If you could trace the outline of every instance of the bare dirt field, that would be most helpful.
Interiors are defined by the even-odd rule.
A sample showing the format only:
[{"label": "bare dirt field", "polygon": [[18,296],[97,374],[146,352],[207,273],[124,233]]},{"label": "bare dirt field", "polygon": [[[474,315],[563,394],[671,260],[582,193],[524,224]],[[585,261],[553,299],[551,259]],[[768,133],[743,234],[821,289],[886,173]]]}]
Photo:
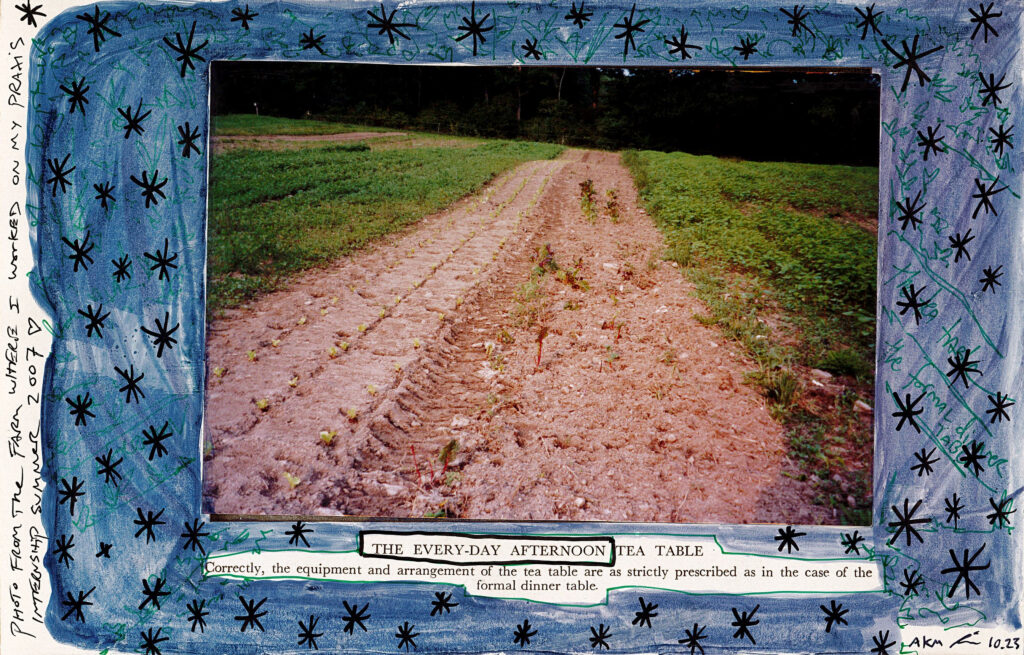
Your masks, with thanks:
[{"label": "bare dirt field", "polygon": [[[737,347],[693,317],[706,312],[677,268],[659,258],[664,241],[650,218],[638,207],[633,182],[615,153],[576,150],[554,161],[526,163],[491,182],[485,189],[368,250],[297,278],[291,286],[229,313],[209,326],[206,429],[212,445],[203,472],[208,505],[218,514],[296,515],[703,522],[832,523],[831,510],[811,504],[813,492],[788,459],[784,429],[769,416],[764,398],[742,379],[754,366]],[[592,180],[596,215],[588,219],[581,207],[581,182]]]}]

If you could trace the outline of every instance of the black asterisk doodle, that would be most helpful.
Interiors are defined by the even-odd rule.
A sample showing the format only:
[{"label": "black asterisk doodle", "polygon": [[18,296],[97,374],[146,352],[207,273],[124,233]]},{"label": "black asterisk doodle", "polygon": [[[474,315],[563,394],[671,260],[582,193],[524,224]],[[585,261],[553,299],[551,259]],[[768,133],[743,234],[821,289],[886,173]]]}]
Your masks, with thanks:
[{"label": "black asterisk doodle", "polygon": [[342,619],[345,624],[342,631],[351,635],[354,633],[354,629],[357,624],[364,632],[367,630],[363,622],[371,617],[367,612],[369,604],[365,604],[362,608],[358,608],[358,603],[351,605],[346,601],[343,601],[343,605],[347,613]]},{"label": "black asterisk doodle", "polygon": [[158,433],[154,425],[150,425],[148,430],[144,429],[142,433],[145,438],[142,445],[150,447],[149,457],[149,461],[153,460],[154,456],[161,458],[168,452],[166,447],[162,442],[173,435],[172,431],[169,428],[169,422],[165,421]]},{"label": "black asterisk doodle", "polygon": [[536,60],[540,60],[542,54],[537,47],[537,39],[532,40],[527,39],[521,47],[525,52],[524,58],[527,57],[532,57]]},{"label": "black asterisk doodle", "polygon": [[828,609],[823,605],[818,606],[825,614],[826,625],[825,632],[830,633],[832,628],[838,625],[848,625],[847,621],[844,617],[845,614],[849,613],[850,609],[843,609],[843,605],[831,599]]},{"label": "black asterisk doodle", "polygon": [[74,614],[78,622],[84,622],[84,617],[83,610],[84,606],[89,606],[94,603],[86,600],[96,588],[92,587],[88,592],[79,591],[77,598],[69,591],[66,592],[67,600],[61,602],[65,607],[69,607],[68,611],[63,614],[60,620],[65,621],[70,615]]},{"label": "black asterisk doodle", "polygon": [[990,143],[993,144],[995,155],[1002,156],[1006,146],[1013,149],[1013,144],[1011,140],[1013,136],[1012,131],[1014,126],[1012,125],[1007,129],[1004,124],[999,124],[998,129],[988,128],[990,132],[993,134],[994,138],[990,139]]},{"label": "black asterisk doodle", "polygon": [[100,17],[100,10],[98,5],[94,5],[94,12],[92,15],[85,13],[77,15],[76,18],[85,22],[90,26],[86,33],[93,36],[94,46],[94,51],[99,53],[101,43],[105,42],[108,34],[119,38],[121,34],[112,29],[107,23],[110,18],[109,12],[103,12],[103,18]]},{"label": "black asterisk doodle", "polygon": [[[1001,530],[1005,525],[1009,525],[1010,521],[1010,514],[1015,513],[1016,509],[1009,509],[1012,505],[1012,498],[1004,498],[997,504],[994,498],[989,499],[990,504],[994,511],[986,516],[990,525],[992,525]],[[998,521],[998,526],[995,525]]]},{"label": "black asterisk doodle", "polygon": [[100,540],[99,544],[100,550],[96,553],[95,557],[98,558],[103,557],[109,559],[110,557],[110,551],[112,547],[112,544],[106,543]]},{"label": "black asterisk doodle", "polygon": [[162,628],[157,628],[155,632],[151,626],[145,633],[140,631],[140,635],[143,641],[138,647],[143,650],[143,655],[162,655],[158,645],[160,643],[169,640],[169,637],[161,636]]},{"label": "black asterisk doodle", "polygon": [[308,625],[301,620],[297,621],[300,629],[298,635],[299,639],[297,645],[301,646],[305,644],[309,649],[318,650],[316,642],[316,638],[323,636],[324,632],[314,632],[320,618],[310,614]]},{"label": "black asterisk doodle", "polygon": [[962,456],[958,457],[958,461],[962,462],[966,468],[971,469],[977,478],[985,469],[982,463],[985,457],[983,453],[984,443],[972,439],[969,445],[965,444],[961,445]]},{"label": "black asterisk doodle", "polygon": [[911,402],[910,393],[905,394],[905,401],[902,401],[897,393],[893,392],[892,395],[899,410],[891,415],[900,419],[896,427],[897,432],[901,430],[906,421],[914,428],[917,433],[921,432],[920,427],[914,418],[924,412],[923,408],[919,409],[915,409],[916,405],[927,395],[923,393]]},{"label": "black asterisk doodle", "polygon": [[890,632],[888,630],[884,632],[879,631],[877,636],[871,636],[875,646],[869,651],[876,655],[889,655],[889,651],[888,649],[896,645],[895,641],[889,642]]},{"label": "black asterisk doodle", "polygon": [[58,563],[64,563],[66,568],[70,568],[70,564],[74,559],[71,550],[75,546],[74,541],[74,536],[61,535],[56,541],[56,547],[53,554],[58,556]]},{"label": "black asterisk doodle", "polygon": [[971,572],[986,570],[990,567],[991,561],[979,566],[974,563],[986,547],[984,543],[977,551],[969,556],[967,547],[963,552],[963,559],[959,561],[953,549],[948,550],[953,563],[952,567],[941,570],[940,573],[944,575],[956,572],[957,576],[946,597],[951,598],[962,580],[964,584],[964,590],[966,598],[970,598],[972,588],[977,595],[981,596],[981,591],[971,579]]},{"label": "black asterisk doodle", "polygon": [[178,53],[176,60],[181,62],[180,77],[185,78],[186,69],[195,69],[194,59],[201,61],[206,61],[204,57],[197,53],[208,44],[208,40],[196,46],[193,45],[194,35],[196,27],[196,21],[193,22],[186,42],[184,42],[180,33],[175,33],[176,40],[176,44],[172,43],[167,37],[163,37],[163,40],[171,50]]},{"label": "black asterisk doodle", "polygon": [[813,32],[804,22],[808,15],[809,15],[804,5],[794,5],[792,12],[783,7],[779,10],[788,17],[787,24],[792,25],[792,36],[797,38],[801,29],[805,30],[813,36]]},{"label": "black asterisk doodle", "polygon": [[205,633],[206,622],[205,618],[210,612],[205,610],[206,600],[200,600],[194,599],[186,606],[189,612],[188,620],[191,624],[191,632],[195,632],[197,627],[200,629],[200,632]]},{"label": "black asterisk doodle", "polygon": [[391,44],[395,44],[395,35],[408,40],[411,38],[401,30],[405,28],[418,27],[416,23],[396,23],[394,17],[398,10],[397,8],[388,13],[385,10],[383,3],[380,4],[380,15],[375,15],[371,9],[366,12],[375,22],[368,23],[367,27],[370,29],[378,29],[378,35],[387,34]]},{"label": "black asterisk doodle", "polygon": [[524,620],[522,624],[518,624],[516,629],[513,633],[513,643],[521,647],[523,647],[530,644],[530,639],[537,634],[537,630],[531,630],[532,626],[528,620]]},{"label": "black asterisk doodle", "polygon": [[579,29],[583,29],[585,23],[590,21],[593,13],[585,10],[585,4],[582,0],[578,9],[575,2],[573,0],[571,7],[570,12],[564,16],[564,19],[569,21],[576,25]]},{"label": "black asterisk doodle", "polygon": [[992,414],[990,424],[997,421],[1001,422],[1005,418],[1008,422],[1010,419],[1006,409],[1011,406],[1015,405],[1015,401],[1009,400],[1009,396],[997,391],[995,397],[991,395],[987,395],[988,399],[993,406],[991,409],[986,410],[986,414]]},{"label": "black asterisk doodle", "polygon": [[232,22],[240,22],[241,25],[247,32],[250,28],[248,23],[260,14],[251,12],[248,4],[246,4],[244,11],[237,7],[233,8],[231,12],[234,17],[229,20]]},{"label": "black asterisk doodle", "polygon": [[19,21],[25,21],[31,27],[38,27],[36,20],[36,16],[45,18],[46,14],[38,10],[43,6],[41,4],[32,6],[30,0],[26,0],[25,4],[19,5],[15,5],[15,8],[22,12],[22,15],[19,19]]},{"label": "black asterisk doodle", "polygon": [[298,546],[300,539],[307,548],[311,546],[306,538],[305,534],[314,532],[312,528],[308,528],[305,523],[301,521],[298,521],[291,526],[291,530],[285,532],[285,535],[290,537],[288,544]]},{"label": "black asterisk doodle", "polygon": [[162,509],[155,514],[151,511],[147,511],[147,514],[144,516],[141,508],[137,508],[138,519],[133,520],[133,523],[141,527],[137,530],[134,536],[136,539],[145,532],[146,538],[146,543],[156,540],[154,529],[157,525],[164,525],[166,522],[159,520],[165,509]]},{"label": "black asterisk doodle", "polygon": [[990,288],[994,294],[996,286],[1001,286],[1001,283],[997,279],[1002,276],[1001,270],[1002,264],[994,269],[990,267],[983,269],[984,277],[978,281],[982,283],[982,293]]},{"label": "black asterisk doodle", "polygon": [[908,197],[905,198],[903,202],[897,201],[895,203],[897,207],[902,213],[895,219],[902,222],[901,230],[904,232],[909,224],[915,231],[922,222],[922,218],[918,215],[926,205],[927,203],[919,202],[922,194],[918,192],[913,200]]},{"label": "black asterisk doodle", "polygon": [[151,204],[155,205],[160,204],[156,197],[158,195],[162,198],[167,198],[162,189],[168,182],[166,176],[162,181],[158,181],[159,173],[159,169],[154,169],[151,180],[147,171],[142,171],[142,179],[140,180],[133,175],[130,176],[131,181],[141,188],[141,194],[145,199],[145,206],[148,210]]},{"label": "black asterisk doodle", "polygon": [[72,182],[66,177],[78,167],[73,165],[70,169],[64,169],[71,155],[69,153],[63,160],[59,161],[55,158],[48,160],[47,165],[53,175],[53,177],[44,182],[52,185],[52,197],[56,196],[57,185],[59,185],[62,194],[66,192],[67,187],[72,186]]},{"label": "black asterisk doodle", "polygon": [[140,610],[144,609],[147,605],[152,604],[158,611],[160,608],[160,597],[171,595],[171,591],[162,591],[166,582],[166,578],[157,578],[152,587],[148,579],[142,580],[144,598],[137,608]]},{"label": "black asterisk doodle", "polygon": [[947,511],[946,524],[953,522],[955,531],[958,528],[958,522],[960,518],[960,511],[966,507],[961,504],[959,496],[954,492],[952,499],[948,498],[944,498],[945,506],[945,510]]},{"label": "black asterisk doodle", "polygon": [[906,39],[902,41],[902,55],[885,40],[882,41],[883,46],[898,59],[898,63],[893,65],[893,70],[906,66],[906,71],[900,94],[906,90],[913,72],[917,74],[919,85],[922,86],[932,79],[923,70],[920,65],[920,60],[943,49],[943,46],[937,46],[925,51],[919,52],[918,48],[920,35],[915,35],[911,46],[908,47]]},{"label": "black asterisk doodle", "polygon": [[108,449],[108,453],[94,458],[101,468],[97,470],[97,475],[104,475],[104,485],[113,482],[115,488],[118,484],[118,480],[123,476],[116,469],[123,461],[123,457],[112,462],[113,454],[112,449]]},{"label": "black asterisk doodle", "polygon": [[75,401],[65,397],[66,401],[71,407],[70,415],[75,417],[75,425],[87,426],[87,417],[95,418],[95,414],[89,411],[89,409],[93,403],[91,396],[88,391],[83,398],[81,394],[76,395]]},{"label": "black asterisk doodle", "polygon": [[885,12],[880,11],[875,14],[875,3],[861,11],[860,7],[855,7],[856,12],[861,16],[862,20],[856,24],[856,27],[862,29],[862,33],[861,40],[865,40],[869,29],[876,34],[882,34],[877,24],[877,19]]},{"label": "black asterisk doodle", "polygon": [[899,582],[899,584],[904,590],[904,596],[908,597],[919,594],[919,588],[923,585],[924,581],[923,577],[917,570],[911,571],[905,568],[903,572],[904,580]]},{"label": "black asterisk doodle", "polygon": [[633,34],[637,32],[643,33],[645,31],[642,26],[650,22],[650,19],[643,19],[634,23],[636,3],[634,3],[628,16],[624,16],[621,22],[614,24],[612,28],[624,30],[620,33],[613,36],[616,39],[624,39],[623,58],[627,56],[630,48],[637,49]]},{"label": "black asterisk doodle", "polygon": [[494,29],[494,25],[485,27],[484,23],[490,17],[490,13],[484,15],[483,19],[477,20],[475,14],[475,0],[471,4],[471,13],[469,17],[462,17],[462,24],[456,28],[465,33],[455,38],[456,43],[472,36],[473,50],[473,56],[477,56],[478,43],[485,43],[486,39],[483,34]]},{"label": "black asterisk doodle", "polygon": [[177,142],[178,145],[183,147],[182,154],[183,158],[190,158],[191,152],[195,152],[196,154],[200,154],[200,150],[195,141],[199,138],[200,134],[198,127],[192,127],[187,120],[183,126],[177,126],[177,130],[181,138]]},{"label": "black asterisk doodle", "polygon": [[688,43],[688,35],[685,26],[680,26],[680,36],[665,40],[666,45],[670,46],[669,56],[679,53],[682,61],[692,57],[688,51],[689,49],[702,50],[703,47]]},{"label": "black asterisk doodle", "polygon": [[980,2],[978,12],[971,8],[967,8],[972,17],[969,22],[977,24],[970,39],[974,40],[977,36],[979,31],[984,29],[983,36],[984,42],[987,43],[990,31],[996,38],[1000,35],[992,25],[989,20],[1003,16],[1002,12],[993,12],[994,2],[986,7]]},{"label": "black asterisk doodle", "polygon": [[133,132],[139,135],[143,134],[145,130],[141,124],[152,112],[150,109],[143,114],[141,108],[142,102],[141,97],[137,107],[134,111],[130,105],[125,108],[117,108],[118,113],[127,121],[122,127],[125,131],[124,137],[127,141]]},{"label": "black asterisk doodle", "polygon": [[243,606],[246,614],[234,616],[234,620],[242,622],[240,631],[244,633],[247,628],[259,628],[260,631],[265,631],[263,626],[259,619],[267,614],[267,610],[259,611],[261,607],[266,601],[266,597],[257,602],[255,598],[248,600],[244,597],[240,595],[239,600]]},{"label": "black asterisk doodle", "polygon": [[841,545],[845,547],[844,553],[847,554],[853,553],[858,555],[860,554],[859,545],[866,540],[864,537],[860,535],[858,530],[856,530],[852,533],[845,533],[841,541]]},{"label": "black asterisk doodle", "polygon": [[165,312],[165,317],[162,323],[159,318],[154,319],[156,327],[156,330],[151,330],[144,326],[140,326],[141,331],[153,338],[153,344],[157,349],[157,357],[161,358],[165,346],[169,351],[177,341],[172,335],[181,327],[179,322],[173,328],[169,328],[169,312]]},{"label": "black asterisk doodle", "polygon": [[451,603],[452,594],[448,592],[434,592],[435,600],[431,601],[432,609],[430,614],[431,616],[444,614],[451,612],[451,608],[459,605],[459,603]]},{"label": "black asterisk doodle", "polygon": [[607,641],[612,635],[609,630],[609,627],[601,623],[598,628],[590,627],[590,630],[592,635],[589,639],[592,648],[596,648],[600,646],[604,647],[607,651],[611,649]]},{"label": "black asterisk doodle", "polygon": [[398,647],[399,651],[403,647],[408,651],[411,645],[414,649],[416,646],[414,639],[416,637],[420,634],[412,632],[414,625],[410,625],[408,621],[405,621],[398,629],[394,636],[399,640]]},{"label": "black asterisk doodle", "polygon": [[969,388],[969,382],[968,373],[976,373],[983,375],[979,369],[973,365],[980,363],[980,360],[970,360],[971,349],[965,349],[965,353],[956,352],[953,357],[947,358],[947,363],[953,367],[945,375],[950,378],[951,386],[955,384],[958,379],[962,380],[965,388]]},{"label": "black asterisk doodle", "polygon": [[206,551],[200,540],[201,537],[208,537],[210,532],[199,532],[205,524],[198,519],[194,519],[191,525],[187,522],[183,524],[185,532],[181,533],[180,537],[185,538],[187,542],[182,546],[183,550],[188,549],[194,552],[197,548],[204,557],[206,555]]},{"label": "black asterisk doodle", "polygon": [[741,38],[739,46],[734,46],[733,50],[738,52],[743,57],[744,61],[748,60],[750,56],[758,52],[757,45],[760,41],[751,37]]},{"label": "black asterisk doodle", "polygon": [[774,538],[775,541],[779,541],[778,551],[781,552],[783,548],[787,548],[787,553],[791,553],[794,549],[799,551],[799,547],[796,542],[796,537],[805,536],[807,533],[797,532],[791,525],[784,528],[778,528],[778,533]]},{"label": "black asterisk doodle", "polygon": [[82,314],[88,321],[85,325],[85,336],[91,338],[94,331],[101,340],[103,337],[103,322],[112,312],[100,313],[104,310],[102,305],[93,310],[91,305],[86,305],[84,311],[79,308],[78,313]]},{"label": "black asterisk doodle", "polygon": [[931,126],[926,126],[927,135],[918,130],[917,132],[919,139],[918,146],[924,148],[923,155],[923,160],[927,162],[930,153],[938,154],[946,152],[944,141],[945,136],[936,136],[940,126],[933,127]]},{"label": "black asterisk doodle", "polygon": [[310,28],[308,33],[304,33],[300,39],[300,44],[304,50],[316,49],[321,54],[326,55],[326,52],[322,49],[321,44],[325,37],[323,34],[316,36],[313,28]]},{"label": "black asterisk doodle", "polygon": [[170,279],[169,268],[178,268],[177,264],[172,263],[178,258],[178,253],[174,253],[172,256],[168,257],[169,245],[169,241],[166,237],[163,251],[158,249],[152,254],[148,252],[143,253],[145,257],[155,262],[155,264],[149,268],[152,270],[160,269],[158,276],[158,280]]},{"label": "black asterisk doodle", "polygon": [[956,251],[954,259],[954,263],[958,263],[962,255],[969,261],[972,259],[966,245],[976,237],[971,234],[971,229],[969,229],[962,235],[958,231],[955,236],[948,237],[950,244]]},{"label": "black asterisk doodle", "polygon": [[759,624],[759,620],[754,620],[753,617],[759,608],[759,603],[755,608],[748,613],[747,611],[740,612],[735,608],[731,608],[734,616],[736,620],[730,624],[738,629],[733,634],[733,639],[741,639],[746,636],[751,643],[757,645],[750,630],[752,626]]},{"label": "black asterisk doodle", "polygon": [[923,543],[923,538],[915,526],[930,523],[932,518],[913,518],[923,501],[919,499],[911,509],[909,506],[909,499],[905,499],[902,512],[895,504],[890,507],[898,520],[888,523],[889,526],[897,528],[891,539],[887,542],[891,545],[898,539],[901,534],[905,535],[908,548],[912,542],[912,538],[916,538],[918,542]]},{"label": "black asterisk doodle", "polygon": [[1012,83],[1003,83],[1005,79],[1005,74],[996,82],[993,74],[989,74],[987,82],[984,73],[980,72],[978,73],[982,86],[980,93],[983,98],[982,107],[987,106],[990,102],[997,108],[1002,100],[997,93],[1010,87]]},{"label": "black asterisk doodle", "polygon": [[972,194],[972,198],[976,198],[980,200],[972,215],[972,219],[977,217],[980,210],[984,207],[986,215],[989,213],[998,216],[998,215],[991,201],[992,197],[1008,188],[1004,186],[996,188],[1000,178],[997,178],[986,187],[980,179],[975,178],[975,184],[979,193]]},{"label": "black asterisk doodle", "polygon": [[658,604],[646,603],[642,597],[639,597],[640,611],[635,612],[635,617],[632,621],[632,625],[646,626],[652,628],[651,619],[659,615],[658,613],[653,611],[653,610],[658,608]]},{"label": "black asterisk doodle", "polygon": [[73,272],[77,272],[80,265],[86,272],[89,264],[95,262],[89,254],[96,244],[89,244],[90,233],[86,232],[85,236],[81,242],[76,238],[73,242],[69,241],[66,237],[62,237],[62,241],[71,248],[72,254],[67,257],[74,262]]},{"label": "black asterisk doodle", "polygon": [[119,388],[119,392],[126,393],[125,403],[129,404],[133,398],[138,403],[140,399],[145,397],[145,393],[141,389],[138,384],[144,377],[145,373],[140,373],[136,376],[134,370],[134,366],[130,365],[129,369],[126,371],[115,366],[115,371],[124,379],[126,384]]},{"label": "black asterisk doodle", "polygon": [[929,301],[920,299],[920,294],[922,294],[927,287],[923,287],[920,289],[916,289],[913,283],[907,287],[902,287],[901,292],[906,300],[897,301],[896,305],[903,308],[899,312],[901,316],[912,310],[914,314],[915,321],[918,326],[922,317],[921,308],[927,306]]},{"label": "black asterisk doodle", "polygon": [[67,502],[70,516],[74,516],[75,507],[79,497],[84,496],[86,492],[82,491],[84,485],[84,481],[78,481],[77,476],[73,476],[72,482],[69,484],[65,478],[60,478],[60,488],[56,491],[60,497],[58,504],[63,505]]},{"label": "black asterisk doodle", "polygon": [[923,448],[919,451],[913,454],[918,463],[910,467],[912,471],[917,471],[917,476],[921,477],[925,475],[929,475],[934,472],[932,465],[938,462],[940,458],[931,458],[936,449],[934,448],[928,451]]},{"label": "black asterisk doodle", "polygon": [[128,269],[132,262],[127,255],[123,255],[119,260],[111,260],[111,263],[115,265],[115,270],[112,275],[115,279],[115,281],[119,283],[126,279],[130,279],[131,275]]},{"label": "black asterisk doodle", "polygon": [[690,649],[690,655],[695,655],[697,649],[703,655],[705,652],[699,640],[708,638],[704,631],[707,626],[701,626],[697,623],[694,623],[693,629],[684,629],[685,638],[677,641]]},{"label": "black asterisk doodle", "polygon": [[112,194],[114,187],[108,182],[101,182],[103,183],[93,184],[93,188],[98,192],[94,199],[100,200],[102,209],[108,210],[109,208],[108,202],[116,202],[116,201]]},{"label": "black asterisk doodle", "polygon": [[88,99],[86,98],[85,94],[91,87],[85,86],[85,79],[84,77],[76,81],[72,80],[70,89],[62,84],[59,88],[63,91],[68,94],[70,107],[69,114],[75,113],[76,107],[85,116],[85,105],[89,103]]}]

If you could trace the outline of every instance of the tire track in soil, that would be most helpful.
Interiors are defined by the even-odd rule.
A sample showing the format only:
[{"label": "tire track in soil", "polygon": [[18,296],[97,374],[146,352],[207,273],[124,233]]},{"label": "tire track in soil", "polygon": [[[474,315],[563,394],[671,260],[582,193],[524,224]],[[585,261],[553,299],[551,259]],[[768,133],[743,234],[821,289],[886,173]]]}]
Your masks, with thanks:
[{"label": "tire track in soil", "polygon": [[[207,424],[215,447],[205,474],[216,512],[421,517],[443,511],[463,518],[720,522],[829,522],[826,509],[810,505],[811,488],[793,479],[783,429],[769,417],[763,398],[741,380],[754,363],[692,316],[706,311],[677,269],[658,258],[665,243],[649,217],[639,208],[631,177],[612,153],[570,151],[558,161],[528,163],[388,244],[297,282],[292,289],[255,303],[252,315],[241,312],[211,327],[210,367],[230,361],[236,369],[210,384]],[[536,324],[520,320],[517,292],[528,279],[544,244],[561,268],[575,267],[590,289],[575,288],[550,273],[542,276],[535,293]],[[588,223],[579,205],[580,181],[592,179],[600,216]],[[443,480],[437,453],[453,439],[460,445]],[[258,362],[244,362],[245,344],[281,339],[278,348],[260,345]],[[613,223],[604,207],[607,189],[617,190],[620,217]],[[271,380],[269,410],[261,413],[253,404],[263,383]],[[407,293],[383,319],[378,317],[381,301]],[[320,429],[339,429],[331,447],[318,442]],[[344,339],[351,345],[331,361],[325,349]],[[301,379],[293,390],[277,381],[293,370]],[[541,324],[548,328],[537,367],[537,334]],[[359,420],[350,423],[338,408],[357,407]],[[290,490],[284,469],[303,480]],[[454,248],[455,252],[431,274],[429,267]],[[301,308],[310,319],[303,327],[294,323]],[[376,384],[377,395],[368,395],[366,384]]]}]

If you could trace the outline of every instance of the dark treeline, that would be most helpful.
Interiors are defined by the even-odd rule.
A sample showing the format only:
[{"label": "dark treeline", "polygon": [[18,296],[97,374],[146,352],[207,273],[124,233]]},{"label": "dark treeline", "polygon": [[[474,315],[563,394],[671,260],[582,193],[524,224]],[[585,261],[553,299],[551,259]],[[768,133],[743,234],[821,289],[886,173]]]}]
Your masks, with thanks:
[{"label": "dark treeline", "polygon": [[764,71],[610,68],[392,66],[274,62],[217,62],[212,68],[212,113],[255,113],[292,118],[312,117],[372,125],[461,135],[527,139],[610,149],[637,148],[739,157],[745,159],[877,165],[879,106],[879,79],[867,72]]}]

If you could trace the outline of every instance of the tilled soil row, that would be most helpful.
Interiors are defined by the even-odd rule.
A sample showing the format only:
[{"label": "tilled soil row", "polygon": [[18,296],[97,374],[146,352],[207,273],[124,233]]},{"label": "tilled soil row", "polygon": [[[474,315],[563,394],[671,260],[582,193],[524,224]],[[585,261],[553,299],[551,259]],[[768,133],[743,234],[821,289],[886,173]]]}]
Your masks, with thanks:
[{"label": "tilled soil row", "polygon": [[437,341],[471,289],[485,281],[494,263],[563,161],[529,162],[491,182],[481,193],[460,202],[371,250],[302,276],[286,290],[268,296],[215,322],[209,330],[206,427],[212,448],[205,465],[206,495],[216,513],[261,514],[357,514],[362,495],[391,497],[403,488],[403,480],[397,472],[361,466],[378,406],[386,405],[408,370],[435,350]]},{"label": "tilled soil row", "polygon": [[[615,154],[571,151],[557,161],[526,164],[389,243],[315,273],[216,324],[210,329],[210,366],[229,369],[209,384],[207,422],[214,449],[204,473],[215,512],[229,514],[279,514],[699,522],[829,522],[833,518],[810,502],[811,490],[786,458],[787,440],[757,391],[742,381],[754,364],[693,315],[706,311],[677,269],[660,259],[663,238],[638,205],[633,182]],[[589,219],[580,207],[581,183],[589,180],[594,199]]]}]

